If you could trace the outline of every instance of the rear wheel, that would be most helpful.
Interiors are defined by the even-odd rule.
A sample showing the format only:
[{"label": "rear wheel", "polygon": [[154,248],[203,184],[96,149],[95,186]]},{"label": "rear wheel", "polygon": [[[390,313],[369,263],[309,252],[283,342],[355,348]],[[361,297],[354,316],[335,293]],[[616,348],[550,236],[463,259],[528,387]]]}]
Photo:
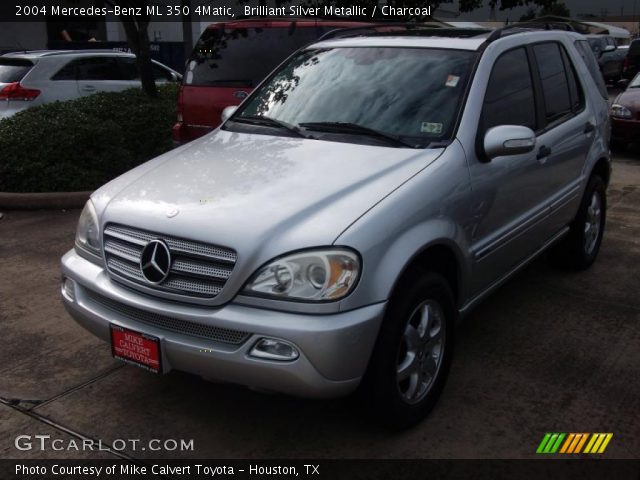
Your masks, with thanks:
[{"label": "rear wheel", "polygon": [[434,273],[422,273],[416,271],[407,277],[389,303],[385,317],[363,385],[363,391],[376,419],[393,428],[406,428],[415,424],[425,417],[434,406],[444,387],[452,356],[455,318],[455,306],[449,286],[443,277]]},{"label": "rear wheel", "polygon": [[593,263],[598,255],[604,232],[606,220],[606,189],[603,181],[599,176],[595,175],[590,179],[577,215],[571,225],[569,234],[552,250],[552,257],[556,263],[578,270],[586,269]]}]

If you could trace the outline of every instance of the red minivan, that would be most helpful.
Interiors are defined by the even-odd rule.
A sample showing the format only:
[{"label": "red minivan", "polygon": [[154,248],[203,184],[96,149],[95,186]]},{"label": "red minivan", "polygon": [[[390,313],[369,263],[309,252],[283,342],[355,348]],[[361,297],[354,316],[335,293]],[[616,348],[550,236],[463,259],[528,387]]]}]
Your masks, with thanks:
[{"label": "red minivan", "polygon": [[248,19],[229,22],[211,24],[202,34],[188,60],[178,98],[177,121],[172,130],[174,143],[178,145],[195,139],[211,131],[221,123],[221,112],[225,107],[238,104],[278,65],[297,49],[314,41],[331,30],[371,25],[370,23],[329,20],[300,20]]}]

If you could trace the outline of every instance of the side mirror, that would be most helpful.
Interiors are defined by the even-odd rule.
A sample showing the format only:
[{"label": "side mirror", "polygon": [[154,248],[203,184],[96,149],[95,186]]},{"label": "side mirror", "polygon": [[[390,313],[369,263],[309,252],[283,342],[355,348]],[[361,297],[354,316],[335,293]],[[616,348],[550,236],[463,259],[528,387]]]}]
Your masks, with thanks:
[{"label": "side mirror", "polygon": [[521,154],[531,152],[535,148],[536,142],[535,133],[528,127],[512,125],[503,125],[491,128],[486,132],[484,140],[484,149],[485,153],[489,159],[493,159],[497,157]]},{"label": "side mirror", "polygon": [[602,51],[602,53],[612,52],[616,50],[618,48],[614,45],[607,45]]},{"label": "side mirror", "polygon": [[223,110],[221,114],[221,119],[222,123],[223,123],[234,114],[238,107],[236,106],[228,106],[223,109]]}]

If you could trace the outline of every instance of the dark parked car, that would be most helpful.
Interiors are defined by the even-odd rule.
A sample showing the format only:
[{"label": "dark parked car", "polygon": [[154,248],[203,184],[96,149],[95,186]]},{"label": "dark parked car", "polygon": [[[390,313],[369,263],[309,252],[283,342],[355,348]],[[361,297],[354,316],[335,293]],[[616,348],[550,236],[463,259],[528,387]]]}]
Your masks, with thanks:
[{"label": "dark parked car", "polygon": [[640,39],[636,39],[629,44],[628,52],[625,59],[623,69],[623,78],[631,80],[639,73],[640,69]]},{"label": "dark parked car", "polygon": [[623,147],[634,141],[640,141],[640,74],[639,72],[629,84],[626,90],[619,95],[615,100],[611,108],[612,130],[612,146]]},{"label": "dark parked car", "polygon": [[587,35],[588,42],[598,61],[601,71],[606,82],[618,82],[622,77],[626,53],[626,49],[619,49],[614,38],[607,35]]}]

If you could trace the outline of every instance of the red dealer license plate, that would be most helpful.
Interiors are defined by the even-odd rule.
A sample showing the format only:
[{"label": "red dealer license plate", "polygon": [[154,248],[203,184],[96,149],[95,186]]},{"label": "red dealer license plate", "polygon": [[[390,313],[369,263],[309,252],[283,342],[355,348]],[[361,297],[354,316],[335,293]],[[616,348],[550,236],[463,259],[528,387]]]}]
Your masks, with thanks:
[{"label": "red dealer license plate", "polygon": [[161,373],[162,369],[161,366],[160,343],[158,338],[111,324],[111,338],[112,354],[114,358],[130,363],[145,369],[154,373]]}]

